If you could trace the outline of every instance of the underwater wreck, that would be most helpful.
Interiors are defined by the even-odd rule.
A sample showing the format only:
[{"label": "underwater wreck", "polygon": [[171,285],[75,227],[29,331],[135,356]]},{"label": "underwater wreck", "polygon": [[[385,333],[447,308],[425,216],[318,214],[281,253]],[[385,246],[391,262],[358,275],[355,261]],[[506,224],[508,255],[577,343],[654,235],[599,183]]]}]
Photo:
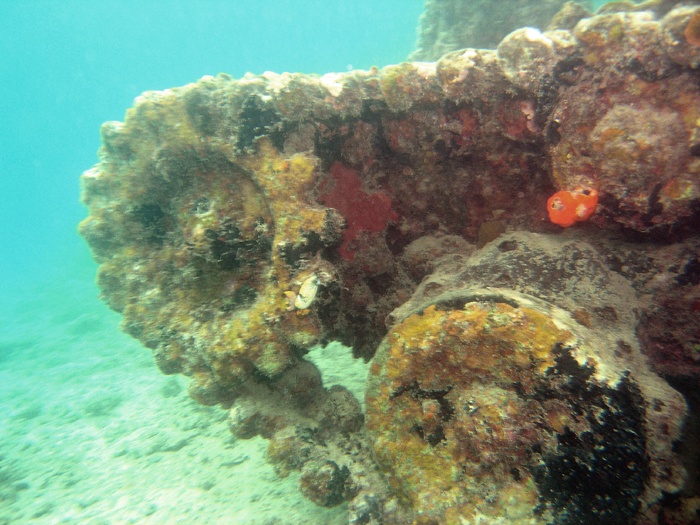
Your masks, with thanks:
[{"label": "underwater wreck", "polygon": [[[82,198],[90,214],[79,226],[99,265],[97,281],[107,305],[122,315],[122,329],[149,348],[163,373],[188,375],[193,399],[228,409],[232,434],[243,439],[259,435],[269,439],[268,458],[281,475],[300,470],[300,491],[319,506],[347,505],[352,524],[552,523],[691,524],[700,511],[698,431],[700,356],[700,6],[648,1],[644,8],[619,1],[593,15],[569,2],[544,33],[528,27],[508,34],[495,50],[467,49],[449,52],[434,62],[414,62],[319,76],[292,73],[207,77],[186,86],[141,95],[122,121],[103,124],[99,164],[82,174]],[[364,411],[350,392],[339,386],[325,388],[317,368],[303,357],[312,347],[335,340],[352,347],[357,358],[371,361]]]}]

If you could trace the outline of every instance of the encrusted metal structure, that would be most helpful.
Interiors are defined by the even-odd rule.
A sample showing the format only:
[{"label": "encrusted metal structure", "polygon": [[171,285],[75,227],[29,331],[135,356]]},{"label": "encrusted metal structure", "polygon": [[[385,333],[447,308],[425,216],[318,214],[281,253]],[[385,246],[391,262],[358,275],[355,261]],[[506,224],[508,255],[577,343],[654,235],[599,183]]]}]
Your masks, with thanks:
[{"label": "encrusted metal structure", "polygon": [[[104,124],[99,164],[82,176],[83,200],[90,213],[79,227],[99,264],[98,283],[109,306],[123,315],[123,329],[151,349],[162,372],[189,375],[194,399],[230,409],[231,429],[240,439],[260,435],[270,439],[269,457],[280,473],[301,469],[301,491],[317,504],[329,506],[348,501],[351,523],[590,523],[685,523],[700,505],[684,472],[698,465],[689,429],[697,419],[700,349],[700,7],[648,1],[643,8],[620,1],[593,16],[567,4],[547,32],[524,28],[508,34],[494,50],[462,49],[435,60],[323,75],[275,74],[206,77],[190,85],[140,96],[123,121]],[[315,367],[302,357],[312,347],[334,339],[352,346],[357,357],[372,361],[365,414],[350,393],[341,387],[325,388]],[[579,199],[587,208],[570,210],[572,220],[549,221]]]}]

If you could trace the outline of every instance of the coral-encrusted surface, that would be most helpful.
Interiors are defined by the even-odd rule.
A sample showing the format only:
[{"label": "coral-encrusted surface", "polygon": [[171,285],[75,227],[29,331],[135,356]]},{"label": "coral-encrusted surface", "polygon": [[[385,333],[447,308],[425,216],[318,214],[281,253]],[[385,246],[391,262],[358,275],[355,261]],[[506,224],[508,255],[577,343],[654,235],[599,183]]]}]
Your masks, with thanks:
[{"label": "coral-encrusted surface", "polygon": [[[611,523],[653,522],[666,494],[680,490],[683,471],[673,450],[687,409],[681,397],[654,372],[663,374],[688,397],[693,417],[699,415],[698,300],[700,209],[700,7],[653,0],[642,6],[619,1],[593,17],[568,4],[547,32],[527,27],[510,33],[492,50],[456,50],[433,62],[415,62],[327,75],[280,74],[206,77],[188,86],[141,95],[122,122],[103,125],[99,165],[83,174],[83,200],[90,212],[79,228],[99,262],[98,283],[108,304],[123,315],[123,329],[152,349],[162,371],[191,376],[191,394],[201,402],[229,406],[232,431],[243,438],[259,434],[272,438],[270,457],[281,471],[302,470],[302,491],[322,506],[350,500],[350,516],[358,523],[477,519],[480,511],[491,518],[576,523],[574,516],[602,515]],[[377,451],[396,493],[381,479],[352,395],[326,389],[301,356],[314,345],[335,339],[353,347],[354,355],[370,360],[383,340],[370,394],[370,425],[377,440],[394,435],[399,441]],[[567,233],[548,219],[547,201],[559,191],[591,196],[590,209],[579,210]],[[451,485],[452,510],[421,498],[416,483],[432,476],[434,501],[440,499],[438,486]],[[688,438],[679,449],[694,468],[699,463]],[[420,423],[405,429],[410,418],[381,411],[394,405]],[[505,322],[496,339],[489,317]],[[457,364],[433,366],[438,353]],[[495,288],[498,296],[474,295],[474,290]],[[614,486],[601,482],[600,473],[609,473]],[[433,455],[444,470],[425,463]],[[443,455],[448,437],[453,456]],[[692,498],[678,507],[692,509]],[[698,495],[690,481],[687,494]]]},{"label": "coral-encrusted surface", "polygon": [[[588,523],[603,515],[611,523],[643,523],[654,516],[662,494],[680,488],[685,474],[671,448],[679,437],[686,408],[681,396],[656,375],[642,354],[635,337],[637,300],[631,283],[611,270],[599,250],[577,238],[520,233],[505,235],[471,255],[450,253],[435,261],[433,273],[422,280],[413,297],[389,316],[393,325],[372,362],[367,399],[368,428],[375,437],[375,451],[394,488],[416,512],[415,522],[459,523],[482,514],[494,520],[507,515],[512,522]],[[441,491],[450,496],[443,506],[436,494]],[[507,494],[507,501],[493,494]]]},{"label": "coral-encrusted surface", "polygon": [[[511,229],[547,230],[546,200],[556,189],[597,188],[600,197],[597,211],[590,220],[603,227],[624,226],[639,233],[687,233],[697,219],[700,195],[695,129],[700,101],[696,72],[678,57],[679,28],[697,11],[687,8],[672,10],[661,22],[648,13],[612,14],[583,19],[572,31],[518,30],[502,41],[497,51],[471,50],[450,53],[435,63],[408,63],[377,69],[316,77],[296,74],[206,78],[182,88],[142,96],[123,124],[105,124],[101,165],[85,174],[85,201],[92,212],[82,229],[103,266],[101,282],[110,303],[121,312],[132,301],[126,325],[138,338],[158,347],[162,335],[141,335],[138,309],[144,307],[147,290],[154,311],[181,299],[137,283],[131,268],[172,282],[166,286],[180,290],[195,278],[167,277],[167,264],[154,268],[154,254],[176,267],[206,274],[206,280],[196,276],[198,290],[209,287],[213,294],[197,299],[188,291],[182,311],[193,312],[187,301],[208,303],[221,291],[222,307],[239,311],[259,303],[259,318],[291,317],[282,312],[281,294],[293,292],[316,271],[310,262],[317,254],[335,264],[339,286],[323,285],[343,306],[319,311],[324,329],[300,342],[331,336],[354,346],[357,354],[370,358],[383,334],[383,318],[410,294],[414,284],[394,261],[404,246],[423,235],[438,232],[475,240],[483,224],[496,221]],[[272,343],[270,359],[255,356],[256,367],[275,373],[288,359],[275,357]],[[282,281],[265,291],[260,288],[265,263]],[[299,185],[293,172],[305,158],[309,166]],[[269,176],[259,175],[261,164],[275,165]],[[152,267],[138,263],[145,252]],[[128,286],[120,271],[131,273]]]},{"label": "coral-encrusted surface", "polygon": [[564,82],[559,101],[553,112],[548,132],[553,138],[549,151],[552,161],[552,175],[559,186],[570,187],[579,184],[597,187],[601,193],[602,211],[616,222],[634,230],[667,232],[698,219],[697,201],[700,196],[699,171],[700,167],[694,146],[700,112],[700,95],[694,75],[688,75],[680,65],[684,61],[671,52],[684,45],[684,37],[666,32],[666,48],[662,43],[665,26],[684,15],[686,26],[691,14],[698,11],[685,8],[672,11],[659,22],[647,12],[631,14],[614,13],[583,20],[572,31],[579,43],[576,60],[569,63],[574,76]]},{"label": "coral-encrusted surface", "polygon": [[315,345],[321,332],[318,316],[290,309],[285,292],[295,293],[312,274],[324,286],[333,280],[332,269],[313,259],[320,248],[338,239],[342,222],[333,211],[303,200],[317,179],[316,160],[302,155],[282,158],[266,140],[259,143],[258,152],[232,160],[226,149],[200,140],[175,93],[164,93],[143,97],[122,124],[107,123],[103,129],[103,161],[99,169],[88,172],[83,176],[84,200],[92,214],[79,226],[100,263],[98,282],[110,307],[123,313],[123,329],[154,350],[159,366],[167,373],[182,372],[193,377],[192,393],[203,402],[215,403],[234,395],[239,384],[255,370],[272,377],[294,362],[294,348]]},{"label": "coral-encrusted surface", "polygon": [[609,363],[601,363],[598,353],[548,314],[526,306],[514,307],[505,303],[468,302],[462,309],[431,306],[400,323],[387,335],[372,366],[367,397],[368,428],[375,437],[375,451],[395,490],[415,512],[415,522],[454,524],[468,522],[494,523],[504,518],[511,524],[549,523],[633,523],[639,510],[645,506],[644,495],[651,471],[646,447],[645,408],[638,385],[625,374],[606,376]]}]

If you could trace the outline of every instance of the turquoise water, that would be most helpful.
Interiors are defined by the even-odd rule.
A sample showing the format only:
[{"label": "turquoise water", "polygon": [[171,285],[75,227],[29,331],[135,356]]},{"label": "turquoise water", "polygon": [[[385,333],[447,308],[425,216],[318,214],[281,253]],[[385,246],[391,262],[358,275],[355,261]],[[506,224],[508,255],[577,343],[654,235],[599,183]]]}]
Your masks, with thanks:
[{"label": "turquoise water", "polygon": [[[422,0],[367,0],[169,1],[9,0],[0,2],[0,181],[0,408],[0,523],[262,523],[288,500],[290,522],[333,523],[343,513],[320,511],[297,495],[296,482],[279,483],[264,462],[260,442],[232,445],[221,411],[205,409],[189,402],[180,379],[163,377],[155,368],[149,353],[118,330],[119,318],[101,303],[93,283],[96,267],[75,226],[87,213],[79,202],[79,173],[96,163],[101,123],[120,119],[139,93],[186,84],[206,75],[295,71],[320,73],[395,63],[404,59],[413,48]],[[233,481],[227,469],[243,463],[250,465],[249,476],[239,469]],[[203,466],[214,461],[226,463],[213,471]],[[170,428],[164,421],[179,422]]]}]

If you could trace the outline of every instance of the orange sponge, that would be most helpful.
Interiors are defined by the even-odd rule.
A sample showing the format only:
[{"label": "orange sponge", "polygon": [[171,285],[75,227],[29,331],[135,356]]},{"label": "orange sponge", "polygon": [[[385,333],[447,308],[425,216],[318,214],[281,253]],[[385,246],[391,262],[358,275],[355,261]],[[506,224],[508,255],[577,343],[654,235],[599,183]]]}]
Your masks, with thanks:
[{"label": "orange sponge", "polygon": [[598,202],[598,190],[579,187],[572,191],[565,190],[557,192],[548,199],[547,204],[550,220],[554,223],[563,227],[568,227],[577,222],[586,220],[594,213]]}]

